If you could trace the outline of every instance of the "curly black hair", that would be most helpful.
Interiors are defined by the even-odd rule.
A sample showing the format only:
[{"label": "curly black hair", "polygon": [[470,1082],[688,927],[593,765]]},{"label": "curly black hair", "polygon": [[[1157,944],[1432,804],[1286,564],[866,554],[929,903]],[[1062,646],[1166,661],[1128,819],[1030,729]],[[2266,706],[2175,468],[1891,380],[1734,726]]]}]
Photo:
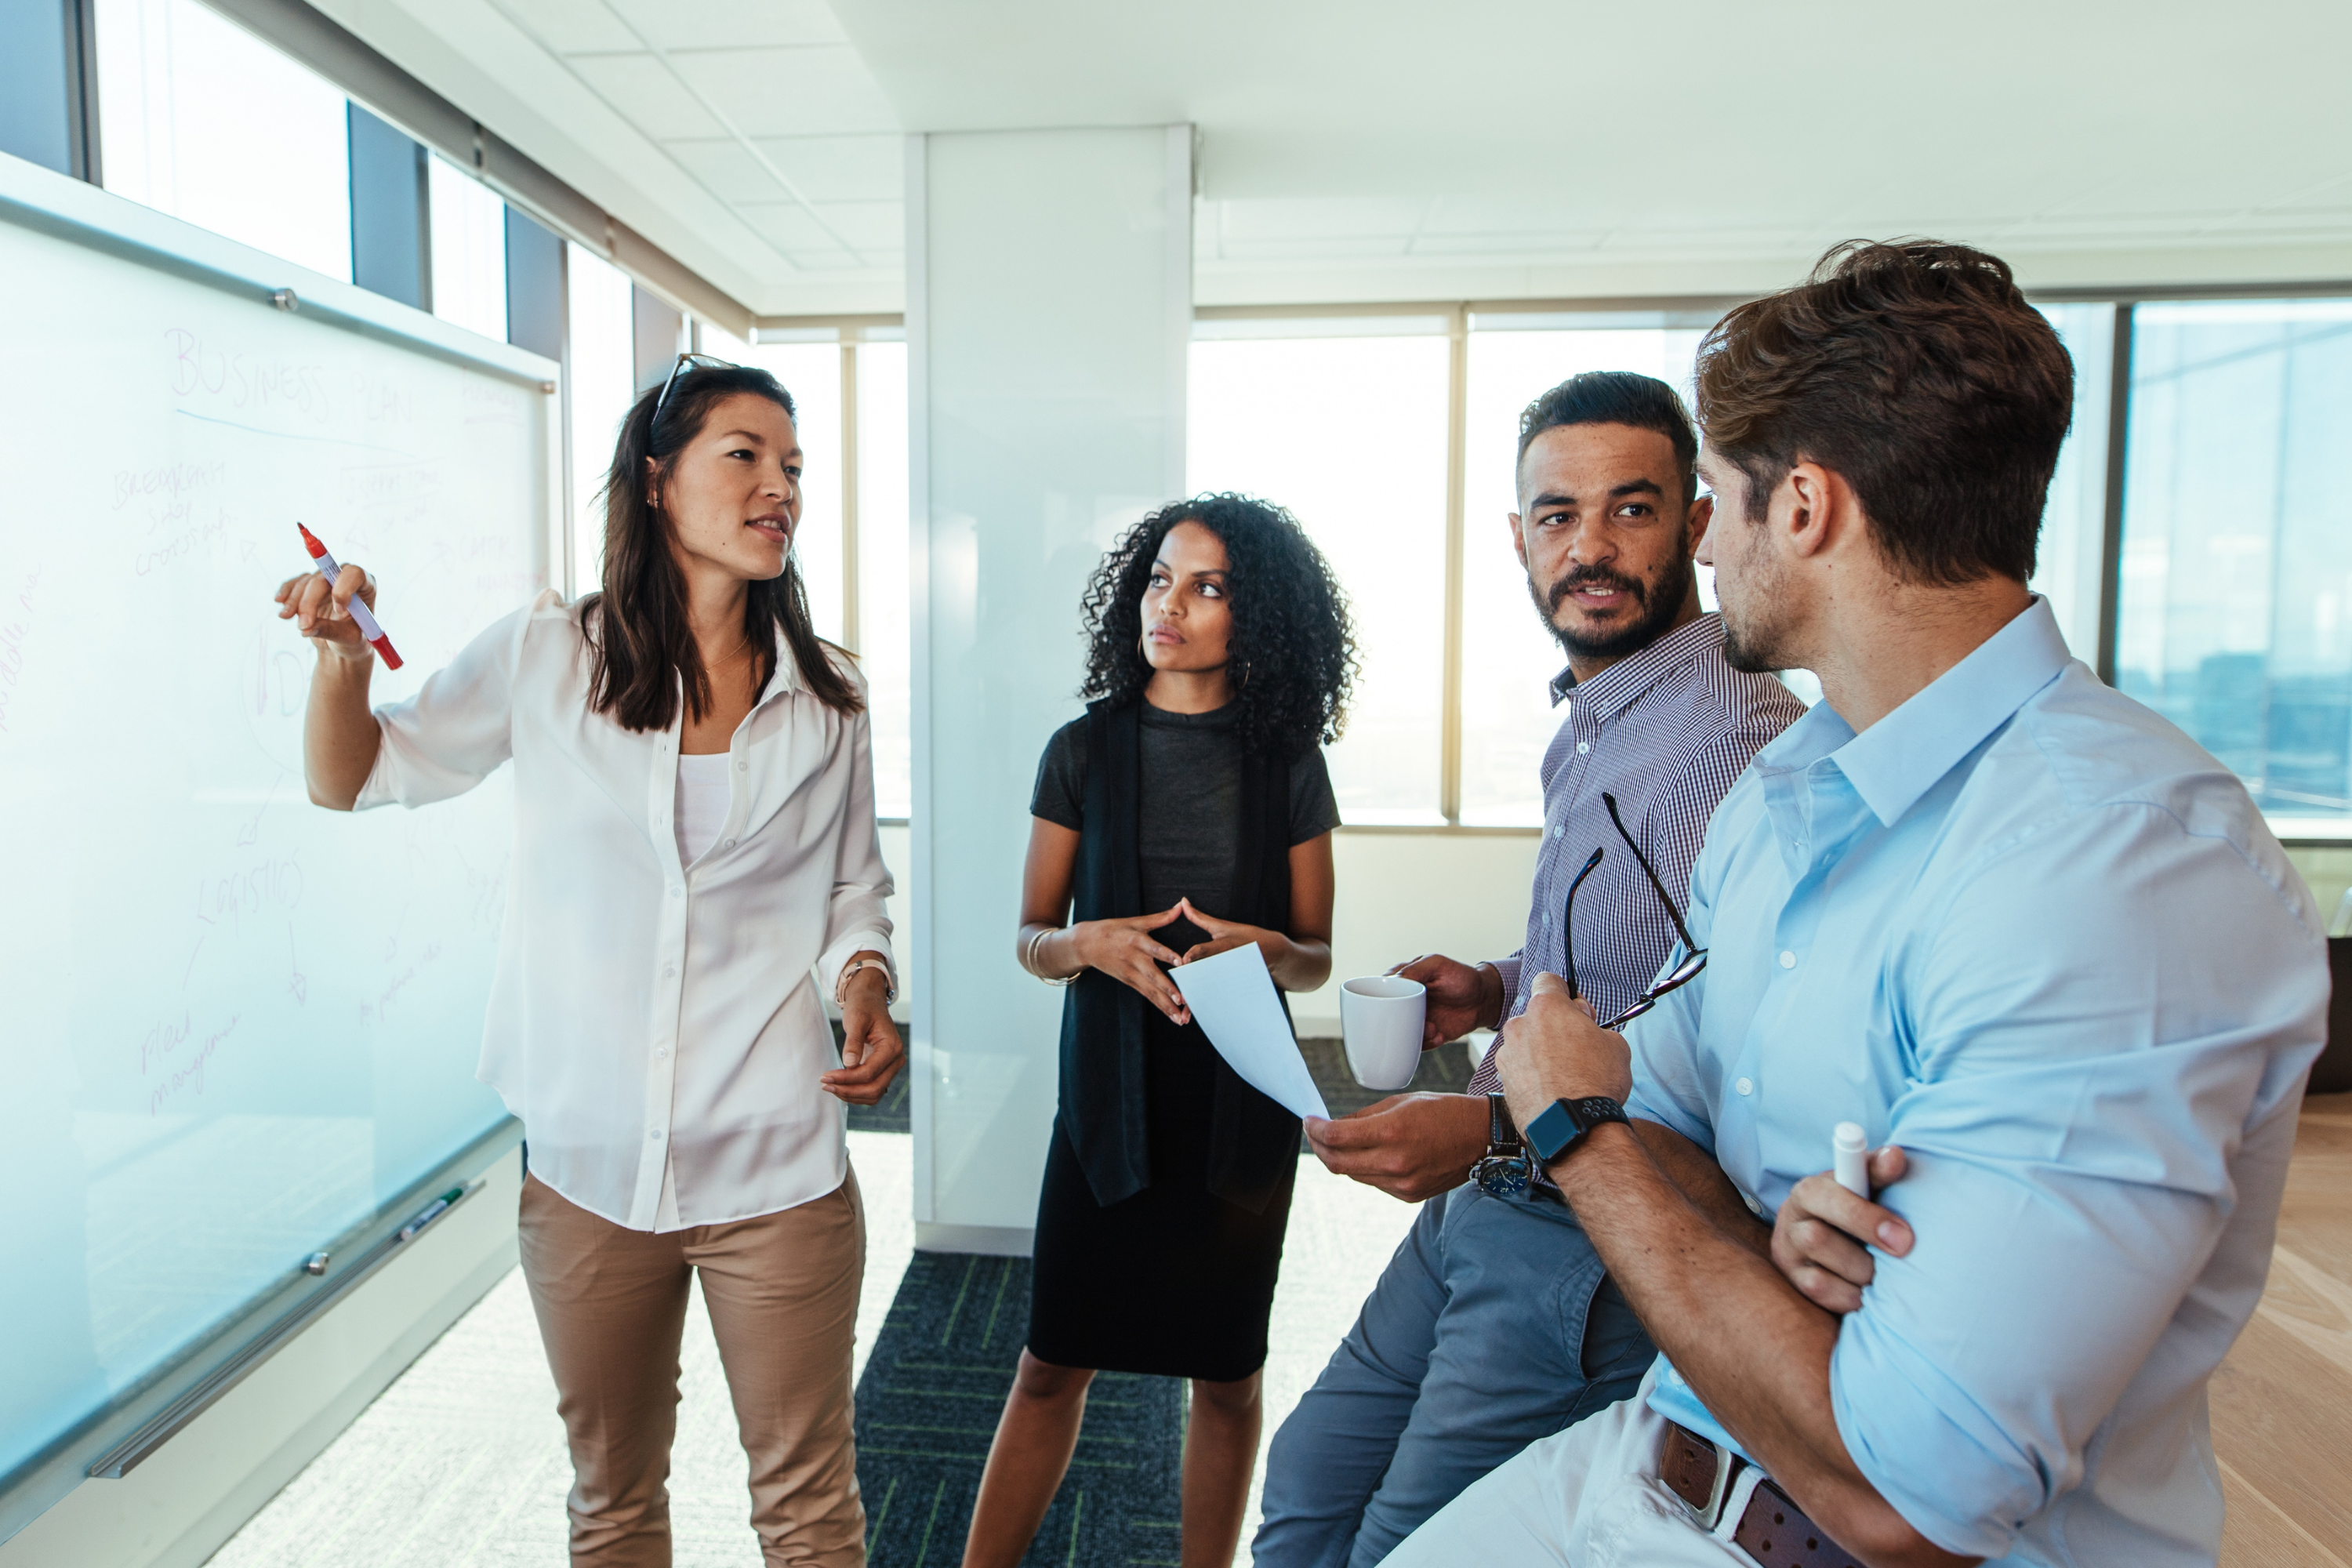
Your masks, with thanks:
[{"label": "curly black hair", "polygon": [[1141,650],[1141,603],[1160,543],[1181,522],[1198,522],[1217,536],[1225,549],[1232,630],[1228,645],[1239,738],[1245,752],[1291,760],[1338,738],[1345,724],[1345,705],[1358,668],[1351,621],[1344,595],[1323,556],[1288,510],[1267,501],[1234,493],[1215,493],[1174,502],[1149,515],[1129,531],[1106,555],[1083,595],[1082,613],[1090,649],[1081,696],[1122,704],[1139,700],[1153,673]]}]

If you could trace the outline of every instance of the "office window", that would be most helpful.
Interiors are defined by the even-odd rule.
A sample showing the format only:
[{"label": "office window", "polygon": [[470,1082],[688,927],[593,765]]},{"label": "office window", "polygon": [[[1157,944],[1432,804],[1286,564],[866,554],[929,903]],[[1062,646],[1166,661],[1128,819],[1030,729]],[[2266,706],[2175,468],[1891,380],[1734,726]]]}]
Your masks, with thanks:
[{"label": "office window", "polygon": [[859,654],[869,688],[877,815],[904,819],[911,805],[911,667],[907,350],[903,341],[864,341],[856,344],[858,474],[856,549],[858,624],[854,647]]},{"label": "office window", "polygon": [[427,160],[434,313],[447,321],[499,342],[507,340],[505,212],[502,200],[480,182],[436,155]]},{"label": "office window", "polygon": [[[1586,370],[1625,370],[1657,376],[1689,399],[1693,356],[1702,327],[1677,321],[1563,325],[1558,317],[1500,318],[1473,317],[1465,405],[1465,552],[1463,570],[1460,821],[1476,826],[1538,826],[1542,819],[1540,757],[1566,711],[1551,705],[1548,684],[1567,660],[1535,606],[1513,542],[1510,515],[1517,511],[1516,471],[1519,415],[1540,394]],[[1712,607],[1711,574],[1701,568],[1702,597]]]},{"label": "office window", "polygon": [[2115,305],[2100,303],[2042,306],[2075,364],[2075,396],[2073,424],[2050,486],[2032,589],[2047,596],[2070,649],[2085,663],[2097,664],[2100,607],[2104,586],[2105,498]]},{"label": "office window", "polygon": [[331,84],[194,0],[99,0],[98,12],[101,163],[106,189],[332,278],[351,279],[351,218],[345,96]]},{"label": "office window", "polygon": [[576,598],[601,588],[604,521],[601,492],[615,450],[621,426],[635,399],[634,304],[629,276],[576,243],[566,242],[566,284],[568,312],[572,533],[571,595]]},{"label": "office window", "polygon": [[[740,361],[770,370],[792,395],[796,407],[795,429],[803,453],[803,510],[794,542],[794,552],[818,636],[844,643],[844,433],[841,414],[841,348],[831,342],[740,345]],[[706,352],[725,353],[715,345]]]},{"label": "office window", "polygon": [[1329,323],[1224,321],[1201,322],[1192,352],[1188,422],[1188,489],[1241,491],[1280,503],[1295,514],[1328,557],[1353,607],[1361,668],[1345,734],[1328,757],[1343,820],[1354,825],[1443,823],[1443,742],[1450,346],[1444,317],[1380,321],[1339,325],[1362,335],[1289,336]]},{"label": "office window", "polygon": [[2352,426],[2352,300],[2145,303],[2135,308],[2116,668],[2118,687],[2165,713],[2244,779],[2281,835],[2352,836],[2352,506],[2339,479],[2345,431]]}]

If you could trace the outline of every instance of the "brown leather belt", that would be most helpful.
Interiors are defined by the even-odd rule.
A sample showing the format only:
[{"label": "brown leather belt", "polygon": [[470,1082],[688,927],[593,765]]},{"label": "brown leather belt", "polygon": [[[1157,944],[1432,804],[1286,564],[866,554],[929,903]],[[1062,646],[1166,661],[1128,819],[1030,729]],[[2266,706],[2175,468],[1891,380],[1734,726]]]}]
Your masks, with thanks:
[{"label": "brown leather belt", "polygon": [[[1764,1568],[1860,1568],[1860,1564],[1804,1514],[1769,1476],[1759,1479],[1733,1535],[1733,1542]],[[1670,1421],[1660,1456],[1660,1479],[1699,1516],[1703,1528],[1714,1530],[1740,1473],[1748,1467],[1746,1459]]]}]

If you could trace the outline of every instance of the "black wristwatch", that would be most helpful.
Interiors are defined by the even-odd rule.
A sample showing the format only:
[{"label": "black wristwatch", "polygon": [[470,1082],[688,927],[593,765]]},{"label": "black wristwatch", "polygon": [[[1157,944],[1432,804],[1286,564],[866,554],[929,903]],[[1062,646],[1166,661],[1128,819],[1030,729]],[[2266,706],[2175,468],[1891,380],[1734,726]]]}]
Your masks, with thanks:
[{"label": "black wristwatch", "polygon": [[1525,1146],[1508,1115],[1504,1094],[1491,1091],[1487,1096],[1490,1112],[1490,1137],[1486,1152],[1470,1170],[1470,1178],[1493,1196],[1509,1198],[1525,1195],[1530,1184],[1532,1166]]},{"label": "black wristwatch", "polygon": [[1557,1100],[1533,1119],[1526,1131],[1526,1140],[1537,1159],[1548,1167],[1576,1145],[1592,1128],[1610,1122],[1631,1125],[1620,1102],[1608,1097],[1598,1096],[1573,1100]]}]

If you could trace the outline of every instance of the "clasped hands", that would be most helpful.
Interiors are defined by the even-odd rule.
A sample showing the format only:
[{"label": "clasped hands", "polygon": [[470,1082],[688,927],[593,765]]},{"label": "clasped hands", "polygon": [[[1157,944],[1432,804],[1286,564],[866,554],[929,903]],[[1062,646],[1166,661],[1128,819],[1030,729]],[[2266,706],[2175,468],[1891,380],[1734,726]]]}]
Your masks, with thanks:
[{"label": "clasped hands", "polygon": [[[1252,942],[1259,946],[1270,970],[1286,952],[1290,942],[1284,933],[1207,915],[1181,898],[1176,906],[1158,913],[1080,922],[1066,930],[1071,953],[1082,966],[1097,969],[1134,989],[1177,1025],[1190,1024],[1191,1016],[1181,993],[1162,967],[1179,967]],[[1178,953],[1153,934],[1181,919],[1189,921],[1210,938]]]}]

